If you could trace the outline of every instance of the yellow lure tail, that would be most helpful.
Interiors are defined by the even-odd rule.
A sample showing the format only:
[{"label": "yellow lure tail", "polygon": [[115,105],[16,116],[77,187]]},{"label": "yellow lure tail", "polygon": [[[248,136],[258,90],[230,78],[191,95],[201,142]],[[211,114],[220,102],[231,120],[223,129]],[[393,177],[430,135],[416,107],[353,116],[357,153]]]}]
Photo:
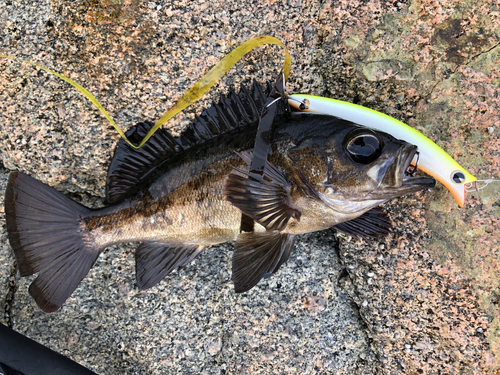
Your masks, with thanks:
[{"label": "yellow lure tail", "polygon": [[254,49],[262,45],[269,44],[277,45],[283,47],[285,52],[285,58],[282,70],[287,81],[291,66],[291,58],[288,51],[281,41],[276,38],[269,36],[260,36],[251,39],[241,44],[227,55],[220,61],[177,101],[177,103],[158,120],[137,148],[142,146],[154,133],[157,129],[178,113],[199,99],[203,95],[230,69],[245,55]]},{"label": "yellow lure tail", "polygon": [[285,57],[282,69],[286,81],[288,78],[291,66],[291,58],[289,53],[284,44],[277,38],[270,36],[260,36],[251,39],[243,43],[233,50],[221,60],[211,69],[169,109],[155,124],[137,147],[129,141],[122,130],[118,126],[96,98],[86,89],[76,82],[52,70],[35,63],[16,57],[5,55],[0,55],[0,58],[7,58],[24,62],[32,65],[60,78],[70,84],[78,90],[88,99],[93,103],[127,143],[133,148],[138,149],[143,146],[156,131],[171,118],[198,100],[228,71],[244,56],[256,48],[265,44],[277,45],[283,48],[285,52]]}]

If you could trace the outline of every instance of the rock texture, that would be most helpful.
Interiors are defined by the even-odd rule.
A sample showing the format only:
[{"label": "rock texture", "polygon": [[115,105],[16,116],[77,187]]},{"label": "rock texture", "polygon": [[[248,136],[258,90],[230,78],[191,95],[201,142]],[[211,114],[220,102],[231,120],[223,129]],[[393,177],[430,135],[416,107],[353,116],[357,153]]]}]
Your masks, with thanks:
[{"label": "rock texture", "polygon": [[[139,292],[134,284],[133,244],[106,249],[83,283],[58,313],[47,315],[38,310],[26,291],[31,279],[19,279],[5,231],[3,194],[9,170],[21,170],[55,187],[76,200],[94,208],[102,205],[106,170],[118,135],[98,111],[71,86],[26,64],[0,59],[0,248],[0,297],[3,323],[103,374],[224,373],[467,374],[500,373],[500,183],[493,183],[469,197],[461,210],[444,187],[388,203],[386,208],[393,219],[395,232],[378,243],[360,241],[324,232],[302,237],[288,264],[247,294],[235,295],[230,280],[231,244],[211,248],[192,264],[147,292]],[[414,0],[397,2],[369,1],[203,1],[141,2],[136,0],[63,2],[59,0],[33,2],[9,0],[0,3],[0,53],[22,57],[67,75],[93,93],[123,129],[143,120],[156,121],[198,78],[233,48],[249,38],[269,33],[285,42],[294,60],[288,92],[304,92],[347,100],[387,113],[422,131],[480,179],[500,178],[500,11],[498,1]],[[194,114],[232,85],[255,80],[272,80],[281,65],[282,53],[278,47],[261,47],[245,58],[199,103],[167,126],[176,132],[188,123]]]}]

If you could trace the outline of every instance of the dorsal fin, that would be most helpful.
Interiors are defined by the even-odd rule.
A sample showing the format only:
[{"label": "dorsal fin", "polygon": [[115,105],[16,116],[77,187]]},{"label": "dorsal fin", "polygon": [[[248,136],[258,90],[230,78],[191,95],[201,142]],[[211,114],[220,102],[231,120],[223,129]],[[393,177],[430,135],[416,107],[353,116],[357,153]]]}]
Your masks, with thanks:
[{"label": "dorsal fin", "polygon": [[[123,199],[127,196],[130,189],[138,184],[143,176],[152,168],[158,165],[158,159],[168,157],[168,153],[175,153],[180,146],[175,138],[160,129],[150,139],[141,149],[136,151],[131,147],[122,139],[118,142],[108,172],[106,186],[106,200],[110,203],[116,203]],[[127,131],[125,134],[130,141],[135,144],[141,141],[154,124],[150,123],[139,123]]]},{"label": "dorsal fin", "polygon": [[[248,126],[259,121],[260,113],[267,99],[267,93],[264,93],[260,85],[254,81],[251,90],[242,85],[238,94],[232,89],[227,96],[221,96],[219,103],[206,108],[184,132],[178,137],[174,137],[165,129],[159,129],[148,141],[144,146],[137,150],[131,147],[121,138],[118,143],[108,171],[106,187],[106,200],[110,203],[117,203],[139,191],[142,184],[148,177],[156,174],[161,167],[163,173],[169,170],[168,162],[174,155],[240,127]],[[127,131],[126,135],[134,144],[138,144],[152,127],[153,123],[145,122],[136,125]],[[283,108],[279,114],[283,114]]]}]

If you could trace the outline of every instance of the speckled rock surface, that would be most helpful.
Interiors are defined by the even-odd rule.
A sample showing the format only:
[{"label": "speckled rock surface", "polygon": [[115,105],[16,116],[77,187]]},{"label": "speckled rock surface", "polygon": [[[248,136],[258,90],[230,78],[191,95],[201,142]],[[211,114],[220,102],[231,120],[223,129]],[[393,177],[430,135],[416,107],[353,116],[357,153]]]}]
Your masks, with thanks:
[{"label": "speckled rock surface", "polygon": [[16,269],[14,263],[14,256],[11,248],[8,242],[5,226],[4,209],[3,203],[4,199],[4,193],[8,176],[7,171],[0,165],[0,189],[1,193],[0,202],[0,209],[1,213],[0,224],[0,283],[1,313],[0,322],[6,324],[10,324],[10,305],[14,294],[15,278]]},{"label": "speckled rock surface", "polygon": [[[201,373],[300,373],[477,374],[500,371],[500,182],[468,197],[465,208],[458,209],[451,195],[440,185],[431,192],[394,201],[386,206],[397,230],[378,244],[341,237],[338,244],[330,231],[303,237],[287,265],[247,294],[235,295],[230,280],[231,244],[212,248],[179,274],[174,274],[154,289],[140,293],[134,285],[133,245],[114,246],[104,253],[79,288],[58,313],[47,315],[38,310],[26,292],[30,279],[13,278],[13,259],[5,232],[3,197],[7,173],[0,172],[0,287],[2,322],[102,374]],[[347,100],[390,114],[425,133],[480,179],[500,178],[500,7],[497,1],[314,1],[212,2],[62,1],[27,2],[7,0],[0,3],[0,53],[18,56],[54,69],[79,82],[94,94],[123,129],[143,120],[155,121],[206,71],[233,48],[252,36],[274,34],[288,46],[294,62],[288,92],[304,92]],[[21,170],[53,186],[87,206],[101,206],[106,172],[118,135],[91,104],[67,84],[25,64],[0,59],[0,159],[7,170]],[[263,81],[273,78],[281,62],[281,51],[275,47],[262,47],[245,58],[199,104],[168,126],[175,132],[188,123],[193,114],[230,86],[254,78]]]}]

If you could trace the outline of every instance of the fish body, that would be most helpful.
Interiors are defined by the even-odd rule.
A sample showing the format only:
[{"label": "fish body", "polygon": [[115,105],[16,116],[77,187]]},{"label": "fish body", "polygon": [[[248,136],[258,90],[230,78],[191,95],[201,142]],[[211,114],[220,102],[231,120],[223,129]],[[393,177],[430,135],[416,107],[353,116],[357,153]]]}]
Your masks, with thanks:
[{"label": "fish body", "polygon": [[[345,232],[363,236],[378,236],[387,232],[390,223],[385,215],[375,207],[393,198],[433,186],[434,179],[409,176],[407,169],[417,150],[415,146],[384,133],[371,130],[332,116],[289,113],[286,102],[280,101],[270,138],[271,152],[267,158],[262,181],[255,180],[249,170],[259,119],[266,97],[257,84],[251,91],[245,89],[222,98],[220,103],[204,111],[189,128],[178,137],[174,137],[165,130],[159,130],[138,152],[120,140],[108,172],[106,198],[110,205],[103,209],[93,210],[77,204],[54,189],[20,172],[11,172],[5,198],[8,235],[22,276],[38,273],[38,278],[30,285],[30,292],[42,310],[49,312],[57,310],[76,288],[105,247],[122,242],[140,242],[136,255],[137,284],[141,290],[153,286],[169,273],[188,264],[207,246],[236,240],[233,261],[233,280],[237,293],[249,290],[264,276],[275,273],[290,255],[296,235],[334,227]],[[126,134],[132,140],[140,140],[153,124],[141,123]],[[255,222],[252,232],[242,232],[242,214]]]}]

